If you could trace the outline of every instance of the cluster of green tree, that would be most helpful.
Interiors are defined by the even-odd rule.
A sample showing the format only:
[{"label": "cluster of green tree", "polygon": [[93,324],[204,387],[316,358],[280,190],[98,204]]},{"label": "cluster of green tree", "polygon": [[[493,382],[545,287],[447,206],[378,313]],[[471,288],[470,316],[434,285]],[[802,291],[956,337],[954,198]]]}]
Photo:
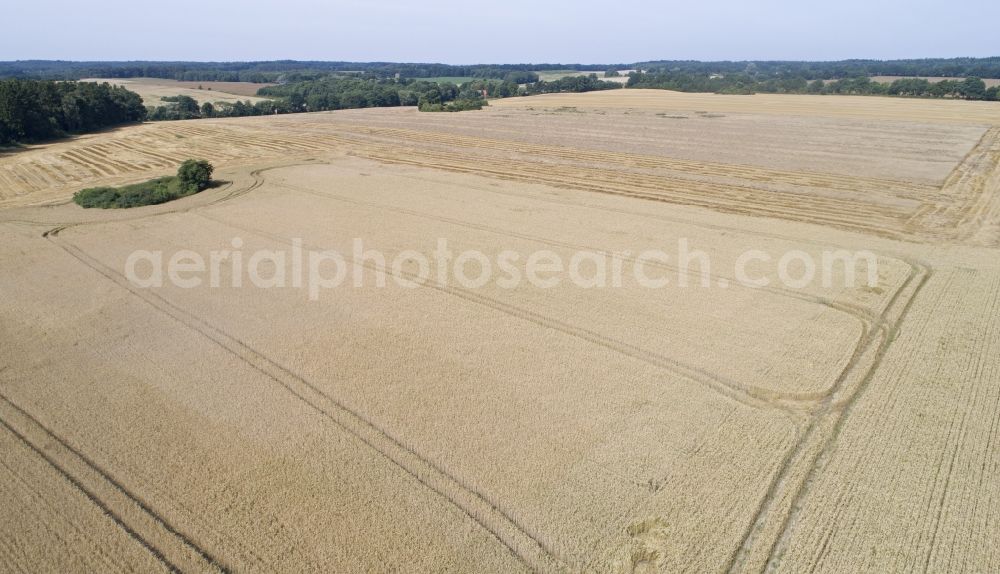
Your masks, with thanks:
[{"label": "cluster of green tree", "polygon": [[934,98],[946,98],[995,101],[999,98],[997,88],[987,89],[985,82],[979,78],[971,77],[964,80],[942,80],[938,82],[910,78],[898,79],[891,83],[875,82],[866,77],[828,81],[816,80],[808,84],[806,93],[857,95],[881,95]]},{"label": "cluster of green tree", "polygon": [[896,80],[885,87],[885,94],[892,95],[918,97],[952,97],[973,100],[1000,101],[1000,87],[996,86],[988,88],[982,79],[971,77],[961,81],[945,80],[937,82],[931,82],[925,79],[904,78]]},{"label": "cluster of green tree", "polygon": [[952,98],[996,101],[999,95],[996,87],[987,89],[982,79],[971,77],[961,81],[945,80],[938,82],[916,79],[900,79],[889,84],[872,81],[869,77],[844,78],[830,81],[819,79],[810,81],[802,77],[764,77],[742,73],[710,75],[680,72],[631,73],[627,85],[631,88],[644,88],[665,89],[686,92],[705,92],[725,94],[780,93],[797,94],[884,95],[920,97]]},{"label": "cluster of green tree", "polygon": [[435,103],[428,99],[422,98],[417,106],[420,112],[454,112],[474,110],[479,110],[488,105],[487,101],[481,97],[468,97],[466,98],[460,98],[444,103],[439,102]]},{"label": "cluster of green tree", "polygon": [[507,79],[478,79],[464,83],[455,90],[453,86],[445,84],[439,89],[431,89],[421,94],[418,101],[418,110],[423,111],[436,111],[453,112],[471,110],[478,110],[487,105],[486,97],[501,98],[519,96],[522,92],[517,82]]},{"label": "cluster of green tree", "polygon": [[294,108],[289,101],[284,99],[264,100],[253,103],[247,101],[204,103],[199,106],[196,100],[188,96],[164,96],[160,99],[167,104],[148,108],[147,119],[153,121],[161,121],[193,119],[219,117],[236,117],[294,113],[307,110]]},{"label": "cluster of green tree", "polygon": [[[627,87],[632,88],[645,88],[664,89],[685,92],[702,92],[736,94],[749,94],[761,91],[763,82],[748,74],[713,74],[709,75],[705,74],[684,72],[650,72],[644,73],[634,72],[629,75]],[[790,93],[805,89],[809,83],[804,80],[787,81],[781,80],[780,86],[775,83],[773,91],[777,93]],[[775,82],[780,81],[772,78],[767,81]]]},{"label": "cluster of green tree", "polygon": [[527,85],[525,94],[532,95],[547,93],[568,92],[583,92],[621,88],[622,84],[615,82],[610,82],[599,80],[597,74],[592,74],[582,76],[570,76],[551,81],[540,81]]},{"label": "cluster of green tree", "polygon": [[404,105],[417,105],[421,95],[432,90],[443,92],[446,100],[455,99],[458,90],[456,86],[422,81],[331,76],[323,78],[266,87],[258,91],[258,95],[265,97],[279,98],[287,102],[292,111],[319,111],[356,108],[379,107],[390,107]]},{"label": "cluster of green tree", "polygon": [[510,80],[484,79],[480,80],[475,80],[462,84],[459,88],[459,98],[466,98],[470,97],[468,93],[471,91],[487,97],[503,98],[516,96],[520,95],[519,82],[515,82]]},{"label": "cluster of green tree", "polygon": [[399,80],[349,77],[327,77],[322,79],[265,87],[258,91],[259,96],[278,98],[286,102],[292,111],[318,111],[372,107],[417,106],[422,101],[434,104],[446,103],[456,99],[471,100],[487,97],[511,97],[519,94],[519,85],[513,81],[494,79],[480,79],[467,82],[459,86],[449,83],[440,83],[404,78]]},{"label": "cluster of green tree", "polygon": [[159,204],[202,191],[211,185],[211,177],[214,167],[206,160],[196,160],[190,159],[182,163],[176,176],[168,176],[151,180],[146,182],[119,187],[100,187],[83,189],[74,194],[73,201],[85,208],[127,208]]},{"label": "cluster of green tree", "polygon": [[[290,83],[262,88],[257,93],[270,99],[252,104],[248,101],[205,103],[200,106],[190,96],[161,97],[164,104],[149,110],[148,118],[153,121],[190,119],[212,117],[233,117],[293,113],[374,107],[417,106],[424,102],[423,109],[430,110],[436,105],[447,111],[457,111],[461,109],[479,109],[486,102],[475,102],[486,95],[493,97],[508,97],[518,95],[518,85],[512,82],[492,79],[474,80],[460,87],[453,84],[404,79],[400,80],[334,76],[328,76],[321,79]],[[464,100],[453,105],[447,105],[454,100]]]},{"label": "cluster of green tree", "polygon": [[160,99],[168,104],[149,108],[147,118],[154,121],[191,119],[201,117],[201,109],[195,99],[188,96],[165,96]]},{"label": "cluster of green tree", "polygon": [[106,84],[44,81],[12,79],[0,81],[0,145],[37,141],[59,137],[72,133],[82,133],[120,124],[144,120],[147,113],[140,97],[127,89]]},{"label": "cluster of green tree", "polygon": [[458,85],[409,79],[382,79],[332,76],[320,79],[265,87],[257,91],[260,96],[278,98],[286,104],[279,112],[319,111],[371,107],[417,106],[424,111],[458,111],[468,109],[480,109],[485,103],[484,98],[502,98],[528,94],[560,92],[580,92],[618,88],[620,84],[600,81],[594,73],[587,76],[569,77],[550,82],[538,81],[529,84],[523,89],[513,79],[477,79]]},{"label": "cluster of green tree", "polygon": [[637,63],[632,67],[653,72],[679,72],[700,75],[720,74],[724,75],[743,74],[759,77],[799,77],[809,80],[821,79],[825,80],[877,76],[975,77],[984,78],[1000,78],[1000,57],[984,58],[919,59],[899,60],[853,60],[818,62],[800,61],[728,61],[712,62],[690,61],[654,61]]}]

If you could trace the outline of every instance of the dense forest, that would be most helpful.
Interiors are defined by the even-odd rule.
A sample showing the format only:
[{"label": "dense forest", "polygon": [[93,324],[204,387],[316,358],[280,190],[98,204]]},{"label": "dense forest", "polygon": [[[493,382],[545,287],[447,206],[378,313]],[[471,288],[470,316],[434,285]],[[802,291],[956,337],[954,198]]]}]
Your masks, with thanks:
[{"label": "dense forest", "polygon": [[456,65],[425,63],[295,61],[243,62],[115,62],[17,61],[0,62],[0,78],[7,77],[68,80],[95,77],[123,78],[148,77],[192,81],[229,81],[268,82],[316,79],[332,73],[351,74],[374,78],[463,77],[507,79],[520,83],[531,83],[523,78],[505,77],[509,74],[569,69],[590,72],[635,69],[657,72],[681,72],[695,75],[730,74],[760,75],[780,78],[799,77],[808,81],[888,75],[909,76],[1000,78],[1000,57],[985,58],[916,59],[902,60],[851,60],[822,62],[782,61],[652,61],[627,64],[498,64]]},{"label": "dense forest", "polygon": [[0,145],[31,142],[54,138],[68,134],[92,131],[116,125],[145,119],[147,111],[138,95],[123,88],[102,84],[82,82],[29,81],[16,80],[0,80]]},{"label": "dense forest", "polygon": [[845,78],[827,81],[816,79],[811,81],[799,76],[782,76],[752,75],[744,73],[706,75],[692,72],[664,72],[631,73],[627,85],[631,88],[646,88],[665,89],[686,92],[707,92],[725,94],[779,93],[794,94],[882,95],[916,97],[949,98],[996,101],[1000,98],[1000,89],[993,87],[988,89],[982,79],[973,77],[962,80],[943,80],[935,83],[924,79],[907,78],[895,80],[892,84],[876,82],[867,77]]}]

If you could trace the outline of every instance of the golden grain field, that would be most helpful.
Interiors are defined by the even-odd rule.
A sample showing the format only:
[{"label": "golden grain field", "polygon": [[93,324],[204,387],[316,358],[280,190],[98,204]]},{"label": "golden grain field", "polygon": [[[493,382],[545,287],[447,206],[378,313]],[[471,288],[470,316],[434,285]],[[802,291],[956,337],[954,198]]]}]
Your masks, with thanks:
[{"label": "golden grain field", "polygon": [[[480,112],[428,114],[405,108],[144,124],[0,154],[0,570],[7,571],[855,572],[982,572],[1000,569],[1000,471],[996,406],[1000,398],[1000,107],[978,102],[799,96],[722,96],[624,90],[501,100]],[[612,288],[467,285],[354,253],[354,238],[391,259],[410,250],[428,254],[442,238],[455,250],[609,254],[626,272],[642,266],[641,251],[688,242],[712,256],[706,285],[647,289],[631,281]],[[237,246],[248,253],[335,250],[365,283],[329,289],[313,300],[303,288],[221,284],[138,286],[125,272],[136,249],[203,255]],[[733,265],[747,249],[814,254],[830,249],[871,251],[879,264],[876,285],[849,284],[848,271],[828,285],[749,287],[735,280]],[[222,185],[172,203],[126,210],[83,210],[68,200],[80,187],[138,181],[170,173],[189,156],[213,161]],[[674,261],[656,261],[646,271],[686,274]]]}]

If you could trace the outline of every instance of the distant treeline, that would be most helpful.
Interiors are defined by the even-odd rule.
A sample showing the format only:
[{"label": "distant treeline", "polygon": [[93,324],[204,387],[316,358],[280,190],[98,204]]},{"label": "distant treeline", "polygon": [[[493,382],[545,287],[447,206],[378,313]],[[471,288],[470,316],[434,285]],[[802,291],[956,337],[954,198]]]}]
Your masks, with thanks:
[{"label": "distant treeline", "polygon": [[112,86],[108,84],[19,80],[0,80],[0,145],[33,142],[62,136],[67,134],[88,132],[116,125],[145,119],[147,111],[138,95],[124,88]]},{"label": "distant treeline", "polygon": [[459,85],[408,79],[367,79],[334,77],[266,87],[257,91],[260,96],[282,98],[290,104],[293,111],[318,111],[351,108],[402,106],[417,106],[423,111],[458,111],[481,108],[486,97],[499,98],[560,92],[581,92],[619,88],[620,84],[599,80],[596,74],[568,77],[553,81],[535,81],[522,87],[506,73],[505,79],[478,79]]},{"label": "distant treeline", "polygon": [[353,108],[380,107],[390,107],[404,105],[413,106],[418,104],[421,95],[433,90],[451,95],[445,99],[454,99],[458,90],[456,86],[422,81],[329,76],[321,79],[296,82],[262,88],[258,92],[258,96],[280,98],[287,100],[294,111],[320,111]]},{"label": "distant treeline", "polygon": [[[539,81],[536,71],[549,68],[562,69],[563,64],[547,65],[453,66],[438,64],[349,63],[341,62],[167,63],[0,62],[0,74],[90,76],[136,75],[208,81],[212,79],[247,80],[253,74],[264,74],[253,81],[283,79],[283,83],[258,90],[268,101],[201,104],[186,95],[163,99],[165,104],[147,109],[138,95],[122,87],[84,82],[16,79],[0,80],[0,144],[37,141],[145,119],[165,120],[262,115],[374,107],[416,106],[423,111],[456,111],[481,108],[487,99],[560,92],[581,92],[621,88],[621,84],[599,80],[597,74],[570,76],[552,81]],[[642,71],[630,73],[627,87],[733,94],[769,93],[878,95],[1000,100],[1000,87],[987,88],[979,77],[938,82],[904,77],[889,84],[875,82],[866,76],[842,76],[859,72],[888,75],[932,75],[937,72],[958,75],[967,70],[985,71],[981,76],[1000,76],[1000,58],[939,60],[816,62],[651,62],[635,66]],[[414,77],[459,76],[476,78],[459,86],[413,79]],[[611,77],[626,66],[578,66],[574,68],[598,68]],[[307,65],[319,70],[314,77],[305,71]]]},{"label": "distant treeline", "polygon": [[885,95],[915,97],[948,98],[995,101],[1000,99],[1000,91],[997,87],[987,88],[983,79],[972,77],[962,80],[943,80],[935,83],[924,79],[906,78],[896,80],[890,84],[876,82],[867,77],[848,78],[826,81],[819,79],[811,80],[798,76],[773,77],[740,73],[707,75],[699,72],[661,72],[631,73],[627,85],[631,88],[645,88],[664,89],[685,92],[705,92],[725,94],[780,93],[793,94]]},{"label": "distant treeline", "polygon": [[280,82],[315,79],[332,73],[357,75],[376,78],[463,77],[509,79],[518,83],[531,83],[505,77],[509,74],[569,69],[590,72],[635,69],[657,72],[679,72],[697,75],[736,74],[777,78],[801,77],[808,81],[888,75],[903,76],[1000,78],[1000,57],[971,58],[888,60],[852,60],[819,62],[799,61],[653,61],[624,64],[492,64],[458,65],[419,63],[318,61],[202,62],[155,62],[143,61],[121,62],[23,61],[0,62],[0,76],[42,79],[78,79],[92,77],[126,78],[149,77],[190,81],[219,81]]},{"label": "distant treeline", "polygon": [[485,103],[484,94],[493,97],[506,97],[519,95],[519,86],[513,82],[490,79],[474,80],[460,87],[453,84],[403,79],[387,79],[329,76],[320,79],[302,81],[260,88],[258,95],[269,99],[252,103],[248,101],[205,103],[200,106],[192,97],[182,96],[160,98],[165,104],[150,109],[148,118],[153,121],[191,119],[213,117],[235,117],[295,113],[378,107],[417,106],[424,111],[457,111],[481,108]]},{"label": "distant treeline", "polygon": [[536,71],[568,69],[599,71],[607,69],[607,65],[561,64],[514,64],[461,66],[427,63],[285,61],[257,62],[104,62],[37,61],[0,62],[0,78],[11,77],[42,79],[122,78],[147,77],[185,81],[238,81],[260,83],[293,81],[315,79],[335,73],[342,75],[348,74],[371,78],[459,77],[506,79],[521,83],[538,80]]},{"label": "distant treeline", "polygon": [[621,85],[599,80],[594,73],[587,76],[575,76],[553,81],[536,81],[528,84],[522,89],[517,82],[510,79],[477,79],[458,86],[448,83],[437,83],[413,79],[384,80],[335,77],[265,87],[258,91],[258,95],[266,97],[276,97],[286,99],[295,111],[317,111],[353,108],[419,105],[423,102],[434,104],[441,104],[456,100],[473,100],[485,97],[501,98],[555,92],[581,92],[617,88]]},{"label": "distant treeline", "polygon": [[[459,86],[449,83],[440,83],[409,79],[369,79],[329,77],[320,80],[306,81],[262,88],[258,92],[259,96],[284,98],[296,111],[321,111],[353,108],[407,106],[417,106],[426,111],[437,111],[437,105],[452,111],[459,109],[477,109],[483,104],[475,102],[486,97],[508,97],[520,95],[518,84],[508,80],[484,79],[470,81]],[[443,105],[458,100],[464,101],[462,105],[449,106]]]},{"label": "distant treeline", "polygon": [[[655,72],[679,72],[700,75],[723,74],[744,74],[759,77],[774,77],[783,78],[800,77],[810,81],[815,79],[830,80],[849,78],[877,76],[904,76],[1000,78],[1000,57],[983,58],[918,59],[898,60],[852,60],[819,62],[801,61],[728,61],[710,62],[688,61],[661,61],[639,62],[629,68]],[[615,66],[608,69],[622,69]]]},{"label": "distant treeline", "polygon": [[422,111],[459,111],[479,109],[486,104],[486,98],[500,98],[551,92],[577,92],[620,87],[616,84],[599,81],[595,75],[566,78],[550,82],[535,81],[522,88],[515,80],[532,78],[521,73],[504,72],[505,79],[481,78],[459,85],[408,79],[385,79],[370,77],[330,76],[260,88],[258,94],[269,99],[253,103],[246,101],[206,103],[201,104],[187,95],[163,97],[161,105],[145,108],[140,96],[122,87],[86,82],[12,79],[0,81],[0,145],[38,141],[75,133],[83,133],[114,125],[147,119],[155,121],[179,120],[218,117],[238,117],[375,107],[416,106]]}]

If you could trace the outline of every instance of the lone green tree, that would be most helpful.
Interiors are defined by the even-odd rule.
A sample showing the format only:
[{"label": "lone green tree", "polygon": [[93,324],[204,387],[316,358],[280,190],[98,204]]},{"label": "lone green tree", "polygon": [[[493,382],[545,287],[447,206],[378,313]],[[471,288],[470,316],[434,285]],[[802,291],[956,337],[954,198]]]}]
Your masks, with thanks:
[{"label": "lone green tree", "polygon": [[177,175],[178,179],[183,186],[191,188],[197,191],[201,191],[205,189],[209,186],[214,168],[208,161],[190,159],[183,162],[179,168]]}]

